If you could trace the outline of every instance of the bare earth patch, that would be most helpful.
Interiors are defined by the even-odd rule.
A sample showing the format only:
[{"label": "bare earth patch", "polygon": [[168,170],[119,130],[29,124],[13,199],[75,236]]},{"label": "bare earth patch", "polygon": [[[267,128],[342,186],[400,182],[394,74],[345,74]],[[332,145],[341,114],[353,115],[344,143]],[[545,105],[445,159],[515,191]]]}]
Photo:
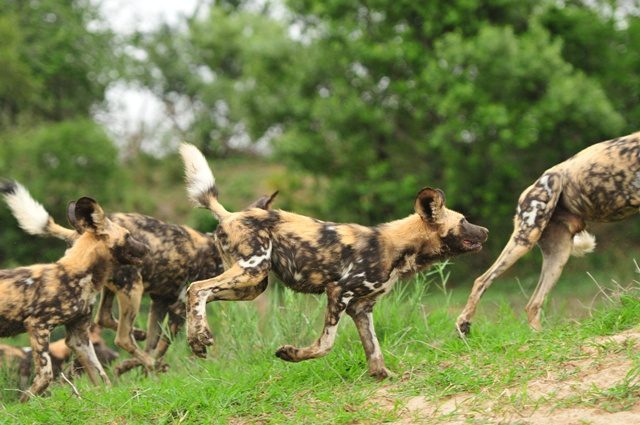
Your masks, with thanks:
[{"label": "bare earth patch", "polygon": [[565,425],[640,425],[640,403],[632,399],[626,404],[607,394],[616,394],[615,389],[628,383],[627,376],[633,365],[628,353],[637,352],[640,347],[640,329],[633,329],[617,335],[588,340],[582,348],[583,357],[560,365],[543,378],[535,379],[520,387],[507,388],[501,394],[458,394],[447,398],[435,400],[422,396],[403,398],[394,393],[395,385],[390,385],[379,390],[375,402],[383,408],[400,412],[396,424],[466,424],[470,423],[540,425],[560,424]]}]

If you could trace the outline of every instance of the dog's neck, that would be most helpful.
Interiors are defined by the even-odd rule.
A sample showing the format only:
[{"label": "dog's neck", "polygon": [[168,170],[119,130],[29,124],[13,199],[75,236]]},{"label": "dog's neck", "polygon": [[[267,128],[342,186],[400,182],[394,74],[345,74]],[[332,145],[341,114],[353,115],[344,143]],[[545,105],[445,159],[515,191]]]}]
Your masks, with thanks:
[{"label": "dog's neck", "polygon": [[439,236],[418,214],[413,214],[407,217],[383,224],[379,226],[380,231],[388,245],[388,252],[403,253],[413,250],[414,256],[414,260],[411,265],[410,272],[416,272],[428,266],[431,262],[431,258],[436,259],[442,254],[443,246]]},{"label": "dog's neck", "polygon": [[93,284],[99,287],[106,281],[106,277],[110,276],[113,268],[113,256],[109,249],[103,241],[98,240],[98,237],[91,233],[86,232],[82,234],[73,246],[67,250],[64,256],[56,262],[65,268],[66,272],[72,275],[93,275]]},{"label": "dog's neck", "polygon": [[385,239],[392,243],[394,249],[401,249],[405,247],[427,243],[433,245],[434,247],[439,245],[438,240],[438,235],[432,231],[420,216],[415,213],[407,217],[380,225],[379,228]]}]

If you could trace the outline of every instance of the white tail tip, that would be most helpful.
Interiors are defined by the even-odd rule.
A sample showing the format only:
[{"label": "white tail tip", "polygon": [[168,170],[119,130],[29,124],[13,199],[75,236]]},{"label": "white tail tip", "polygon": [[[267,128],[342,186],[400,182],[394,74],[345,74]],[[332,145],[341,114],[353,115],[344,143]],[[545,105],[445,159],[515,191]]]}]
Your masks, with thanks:
[{"label": "white tail tip", "polygon": [[185,176],[187,187],[187,191],[191,200],[200,206],[201,203],[201,196],[210,190],[215,186],[215,179],[206,159],[199,149],[192,144],[182,143],[179,148],[179,152],[183,160],[185,168]]},{"label": "white tail tip", "polygon": [[593,252],[596,246],[596,237],[585,230],[573,236],[573,243],[571,255],[577,257],[581,257],[589,253]]},{"label": "white tail tip", "polygon": [[12,182],[12,189],[2,194],[5,200],[21,228],[28,233],[34,235],[43,235],[47,226],[49,218],[49,214],[41,204],[31,197],[27,189],[18,182]]}]

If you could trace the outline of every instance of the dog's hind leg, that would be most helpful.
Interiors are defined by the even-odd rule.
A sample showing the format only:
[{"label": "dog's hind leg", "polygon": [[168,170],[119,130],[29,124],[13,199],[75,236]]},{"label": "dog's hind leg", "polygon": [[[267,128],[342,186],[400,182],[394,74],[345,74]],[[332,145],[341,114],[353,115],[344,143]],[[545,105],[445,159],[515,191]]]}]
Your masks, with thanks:
[{"label": "dog's hind leg", "polygon": [[[168,324],[169,336],[163,333],[157,344],[151,354],[156,362],[155,367],[155,371],[166,372],[169,367],[163,360],[163,358],[175,337],[184,324],[185,320],[185,311],[184,302],[180,301],[180,300],[170,306],[169,307],[169,319]],[[123,373],[142,365],[138,359],[128,359],[119,366],[119,372]]]},{"label": "dog's hind leg", "polygon": [[530,300],[525,308],[530,326],[537,331],[541,330],[540,315],[545,299],[558,280],[571,253],[573,244],[573,236],[584,228],[584,222],[578,217],[564,211],[554,215],[551,221],[545,229],[538,243],[543,255],[542,271],[536,288]]},{"label": "dog's hind leg", "polygon": [[32,348],[33,363],[35,367],[35,375],[34,380],[27,392],[23,393],[19,402],[26,402],[32,396],[36,396],[46,390],[53,378],[53,373],[52,360],[48,351],[50,334],[50,330],[46,327],[35,324],[31,325],[27,323],[27,330],[29,334],[31,348]]},{"label": "dog's hind leg", "polygon": [[[115,341],[116,345],[126,351],[135,358],[139,359],[147,370],[151,370],[154,365],[154,359],[147,353],[141,350],[137,345],[132,333],[133,325],[139,309],[144,288],[140,275],[137,272],[134,281],[125,287],[119,288],[116,294],[119,306],[119,317],[117,333]],[[116,366],[116,374],[119,374],[119,368]]]},{"label": "dog's hind leg", "polygon": [[311,345],[303,348],[299,348],[289,345],[282,346],[276,351],[276,356],[286,361],[295,362],[321,357],[330,352],[333,347],[337,331],[337,327],[341,316],[349,303],[351,296],[345,296],[341,287],[335,284],[329,284],[326,289],[328,301],[323,332],[319,338]]},{"label": "dog's hind leg", "polygon": [[[96,313],[97,322],[101,327],[117,331],[119,322],[113,318],[112,312],[113,310],[113,303],[115,295],[114,290],[106,287],[104,287],[101,292],[100,301],[97,314]],[[118,281],[136,280],[138,272],[125,266],[120,266],[121,269],[127,268],[125,272],[118,270],[117,280],[114,284],[114,289],[118,289],[125,286]],[[141,329],[133,328],[132,332],[135,340],[140,341],[146,339],[146,332]]]},{"label": "dog's hind leg", "polygon": [[251,267],[244,267],[239,263],[237,263],[220,275],[213,278],[192,283],[188,289],[187,296],[187,336],[188,342],[194,354],[200,357],[206,357],[206,346],[213,344],[213,338],[206,319],[206,304],[211,301],[218,300],[253,300],[266,289],[268,282],[267,277],[270,264],[269,258],[265,257],[265,261],[255,264],[251,263]]},{"label": "dog's hind leg", "polygon": [[364,299],[360,299],[351,303],[347,309],[347,313],[353,320],[357,328],[364,349],[368,364],[369,374],[377,379],[385,379],[392,374],[386,369],[380,345],[375,332],[372,311],[376,300]]},{"label": "dog's hind leg", "polygon": [[107,385],[110,385],[110,381],[97,357],[92,343],[90,339],[90,331],[89,331],[91,320],[90,316],[88,316],[65,326],[67,333],[65,341],[67,345],[73,352],[94,385],[98,385],[100,381],[98,377]]},{"label": "dog's hind leg", "polygon": [[96,313],[97,322],[101,327],[113,330],[117,330],[118,322],[114,318],[112,314],[113,304],[115,296],[114,292],[108,288],[104,287],[101,292],[99,305],[97,315]]},{"label": "dog's hind leg", "polygon": [[145,348],[145,351],[149,353],[153,352],[156,348],[159,342],[162,332],[161,326],[169,310],[169,303],[165,300],[157,298],[152,299],[147,322],[147,336]]},{"label": "dog's hind leg", "polygon": [[521,194],[514,220],[514,230],[507,244],[498,258],[485,273],[476,279],[464,309],[456,321],[457,332],[462,336],[467,335],[470,330],[470,320],[474,315],[482,294],[487,290],[494,280],[508,269],[534,246],[541,236],[543,231],[551,219],[562,192],[562,177],[558,172],[547,171],[532,185]]},{"label": "dog's hind leg", "polygon": [[[147,335],[145,348],[145,352],[150,354],[156,360],[156,371],[158,364],[158,358],[155,353],[161,340],[162,332],[161,324],[168,312],[169,308],[168,302],[162,299],[155,298],[151,302],[147,324]],[[136,367],[144,365],[139,358],[131,358],[125,360],[118,365],[116,369],[117,375],[121,375],[131,370]]]}]

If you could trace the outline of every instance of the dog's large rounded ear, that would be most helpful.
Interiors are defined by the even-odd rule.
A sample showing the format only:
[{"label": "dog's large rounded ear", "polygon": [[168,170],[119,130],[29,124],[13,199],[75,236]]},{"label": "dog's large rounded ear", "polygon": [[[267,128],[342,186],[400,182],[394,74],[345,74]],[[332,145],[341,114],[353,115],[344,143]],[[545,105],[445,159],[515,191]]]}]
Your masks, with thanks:
[{"label": "dog's large rounded ear", "polygon": [[263,209],[268,210],[271,208],[271,204],[277,195],[278,195],[279,191],[275,191],[270,195],[264,195],[255,201],[246,208],[259,208]]},{"label": "dog's large rounded ear", "polygon": [[84,232],[84,229],[80,227],[75,214],[76,203],[75,201],[71,201],[68,205],[67,210],[67,217],[68,221],[73,228],[80,234]]},{"label": "dog's large rounded ear", "polygon": [[445,196],[443,190],[426,187],[426,188],[421,189],[416,198],[415,203],[415,212],[419,214],[426,222],[437,222],[445,205]]},{"label": "dog's large rounded ear", "polygon": [[83,233],[85,231],[90,231],[96,233],[101,233],[105,231],[106,223],[106,217],[104,212],[98,203],[94,199],[87,197],[83,197],[74,202],[70,203],[68,209],[68,217],[70,222],[79,233]]}]

